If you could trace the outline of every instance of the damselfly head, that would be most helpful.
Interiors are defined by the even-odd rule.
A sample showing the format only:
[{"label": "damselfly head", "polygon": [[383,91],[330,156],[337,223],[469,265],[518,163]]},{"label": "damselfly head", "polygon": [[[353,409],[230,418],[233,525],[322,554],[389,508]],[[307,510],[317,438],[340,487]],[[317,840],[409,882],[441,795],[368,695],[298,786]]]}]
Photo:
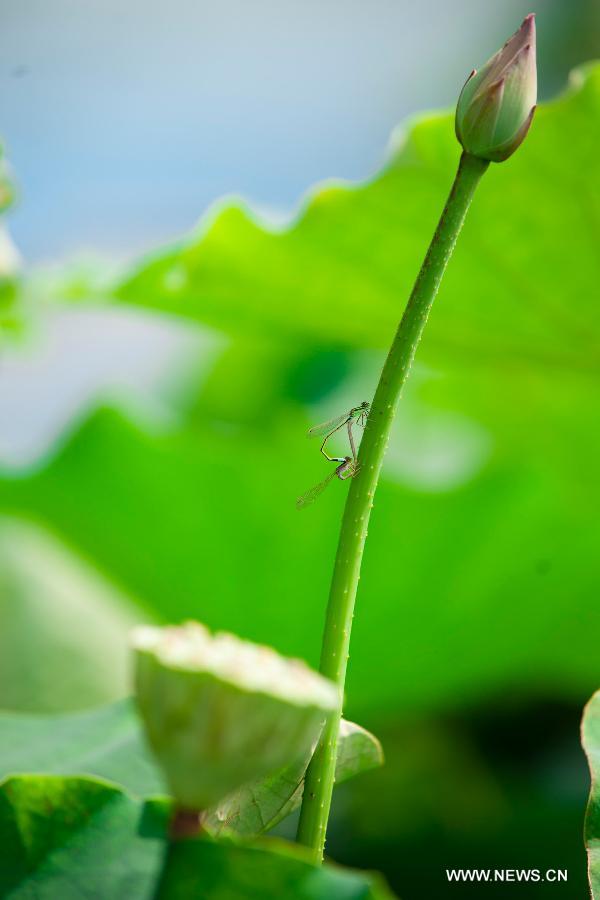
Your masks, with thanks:
[{"label": "damselfly head", "polygon": [[361,427],[365,428],[370,409],[370,403],[364,400],[358,408],[359,413],[358,418],[358,423]]},{"label": "damselfly head", "polygon": [[350,414],[353,418],[357,419],[367,413],[370,407],[370,405],[367,401],[363,401],[359,406],[352,408]]}]

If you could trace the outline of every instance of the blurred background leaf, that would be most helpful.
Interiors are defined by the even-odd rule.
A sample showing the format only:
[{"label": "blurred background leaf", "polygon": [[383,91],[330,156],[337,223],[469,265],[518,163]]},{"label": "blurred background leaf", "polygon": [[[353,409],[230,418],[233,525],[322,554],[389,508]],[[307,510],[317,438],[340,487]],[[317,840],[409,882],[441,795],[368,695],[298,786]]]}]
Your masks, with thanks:
[{"label": "blurred background leaf", "polygon": [[[186,900],[191,896],[200,900],[229,900],[235,897],[247,900],[277,900],[284,897],[288,900],[315,900],[320,897],[332,900],[393,900],[393,896],[381,878],[375,874],[341,869],[327,864],[318,868],[309,862],[303,849],[292,843],[264,843],[254,846],[229,844],[204,840],[171,843],[156,900]],[[198,872],[202,872],[202,880],[198,880]]]},{"label": "blurred background leaf", "polygon": [[[266,337],[281,342],[309,341],[329,345],[386,348],[438,217],[456,168],[459,152],[451,114],[420,117],[407,134],[399,129],[385,170],[364,186],[326,184],[313,190],[290,228],[266,231],[242,205],[226,205],[208,215],[191,238],[143,264],[115,289],[118,299],[189,317],[236,335]],[[592,66],[573,73],[571,91],[556,101],[539,107],[526,146],[505,166],[494,166],[482,185],[466,223],[423,346],[423,359],[438,362],[441,354],[463,364],[491,370],[496,377],[506,361],[590,370],[585,361],[597,348],[597,333],[589,319],[595,305],[588,284],[598,271],[595,225],[599,209],[597,141],[600,72]]]},{"label": "blurred background leaf", "polygon": [[91,706],[129,691],[129,670],[128,630],[140,617],[139,608],[125,595],[111,586],[96,570],[73,555],[55,538],[35,524],[3,517],[0,522],[0,673],[2,706],[11,709],[57,711]]}]

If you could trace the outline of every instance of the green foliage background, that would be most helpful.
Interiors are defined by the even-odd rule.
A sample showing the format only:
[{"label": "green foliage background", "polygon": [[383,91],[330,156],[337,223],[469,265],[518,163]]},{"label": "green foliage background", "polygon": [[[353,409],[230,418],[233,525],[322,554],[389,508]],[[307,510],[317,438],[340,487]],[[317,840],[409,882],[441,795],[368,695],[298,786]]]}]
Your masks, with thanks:
[{"label": "green foliage background", "polygon": [[[384,869],[401,892],[418,875],[441,893],[443,867],[464,865],[569,866],[571,883],[584,890],[584,863],[576,826],[583,812],[575,710],[597,685],[599,540],[598,315],[600,192],[600,67],[577,72],[567,94],[540,108],[527,143],[509,163],[491,168],[479,192],[437,302],[400,412],[369,535],[351,651],[347,714],[382,736],[388,766],[339,791],[330,850],[336,858]],[[5,472],[0,483],[3,627],[0,633],[0,702],[9,709],[54,711],[79,708],[126,693],[125,634],[131,620],[195,618],[316,662],[344,489],[336,483],[315,507],[298,514],[293,498],[325,474],[323,461],[302,436],[311,424],[371,396],[382,359],[454,174],[458,156],[450,114],[422,118],[397,140],[386,169],[366,186],[329,185],[316,189],[289,230],[265,230],[242,205],[216,211],[190,238],[139,265],[103,291],[103,300],[183,317],[192,328],[210,329],[215,362],[180,395],[176,426],[153,430],[117,408],[100,408],[71,429],[50,457],[28,472]],[[99,300],[95,286],[71,282],[67,272],[58,292],[60,302]],[[427,858],[433,839],[440,853]]]}]

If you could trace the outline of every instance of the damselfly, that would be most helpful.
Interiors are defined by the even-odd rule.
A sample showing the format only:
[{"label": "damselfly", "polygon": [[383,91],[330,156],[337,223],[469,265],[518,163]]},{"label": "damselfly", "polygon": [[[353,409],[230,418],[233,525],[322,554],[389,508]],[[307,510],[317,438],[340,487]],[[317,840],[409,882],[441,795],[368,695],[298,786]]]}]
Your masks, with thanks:
[{"label": "damselfly", "polygon": [[338,458],[329,456],[325,449],[326,443],[333,434],[343,427],[347,426],[349,440],[352,453],[352,458],[356,465],[357,457],[353,436],[352,429],[355,423],[358,423],[361,427],[365,427],[370,408],[370,404],[366,400],[358,406],[351,409],[346,413],[314,427],[309,430],[308,437],[324,437],[319,451],[330,461],[338,461]]},{"label": "damselfly", "polygon": [[358,470],[356,463],[349,455],[342,458],[332,458],[331,461],[340,463],[324,480],[310,489],[296,500],[296,507],[300,509],[314,502],[336,476],[341,480],[346,480],[354,476]]}]

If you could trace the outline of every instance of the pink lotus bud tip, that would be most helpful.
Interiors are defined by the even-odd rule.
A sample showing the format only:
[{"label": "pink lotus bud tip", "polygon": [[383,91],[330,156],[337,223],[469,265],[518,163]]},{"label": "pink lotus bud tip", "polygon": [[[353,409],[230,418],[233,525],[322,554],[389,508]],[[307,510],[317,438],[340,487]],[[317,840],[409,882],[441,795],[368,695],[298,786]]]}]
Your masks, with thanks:
[{"label": "pink lotus bud tip", "polygon": [[504,45],[479,71],[473,70],[463,88],[457,105],[455,125],[457,138],[467,153],[486,160],[501,161],[511,155],[525,138],[535,109],[537,97],[537,81],[535,43],[535,14],[528,14],[519,29]]}]

